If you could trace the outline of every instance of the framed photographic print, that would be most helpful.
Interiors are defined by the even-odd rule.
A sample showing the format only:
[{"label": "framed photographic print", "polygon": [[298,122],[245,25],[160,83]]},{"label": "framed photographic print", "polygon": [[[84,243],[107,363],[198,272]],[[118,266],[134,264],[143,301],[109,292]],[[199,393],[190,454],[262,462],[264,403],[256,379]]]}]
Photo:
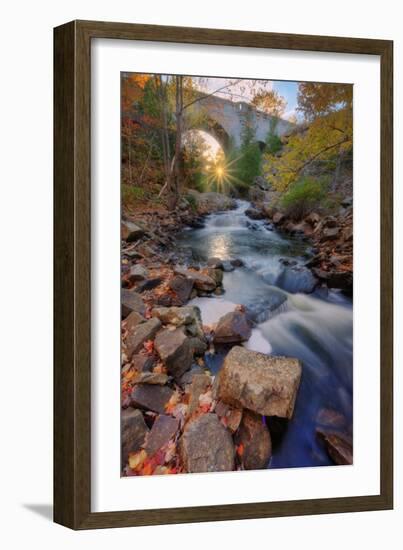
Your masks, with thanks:
[{"label": "framed photographic print", "polygon": [[74,529],[83,529],[388,509],[393,507],[392,262],[392,45],[391,41],[77,21],[55,28],[55,141],[54,174],[55,206],[54,521]]}]

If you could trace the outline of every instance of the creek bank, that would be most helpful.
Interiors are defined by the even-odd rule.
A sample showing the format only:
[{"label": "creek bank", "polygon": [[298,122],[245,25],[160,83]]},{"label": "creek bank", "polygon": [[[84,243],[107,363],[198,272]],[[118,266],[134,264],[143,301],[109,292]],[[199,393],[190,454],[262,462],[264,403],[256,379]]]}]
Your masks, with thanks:
[{"label": "creek bank", "polygon": [[[269,184],[260,178],[256,178],[254,184],[248,193],[253,205],[244,212],[253,220],[266,220],[269,228],[275,227],[279,231],[289,235],[305,239],[312,244],[315,254],[306,262],[305,267],[311,271],[314,278],[311,282],[312,290],[300,289],[304,292],[310,292],[319,284],[323,284],[330,288],[342,290],[347,296],[352,296],[353,286],[353,202],[352,197],[346,197],[340,201],[340,205],[336,212],[330,214],[324,209],[317,208],[298,220],[293,219],[280,204],[280,194],[272,189]],[[296,268],[291,266],[289,270],[291,274]]]},{"label": "creek bank", "polygon": [[[205,324],[198,307],[186,303],[193,298],[212,297],[223,293],[223,273],[239,270],[243,265],[243,259],[212,257],[196,264],[175,247],[175,236],[178,230],[187,226],[189,218],[203,222],[198,210],[188,209],[171,214],[143,214],[128,221],[142,230],[126,240],[131,233],[122,233],[122,269],[122,470],[125,475],[173,474],[172,473],[266,468],[270,463],[272,452],[271,426],[280,418],[286,423],[293,417],[301,376],[301,365],[297,359],[290,357],[273,357],[246,349],[241,343],[248,344],[253,335],[253,324],[240,303],[215,323]],[[219,353],[225,356],[224,365],[219,375],[214,376],[207,366],[207,359]],[[332,459],[339,455],[329,447],[335,447],[335,440],[329,436],[324,442]],[[239,393],[240,385],[237,381],[241,372],[243,392]],[[327,430],[318,420],[318,429]]]}]

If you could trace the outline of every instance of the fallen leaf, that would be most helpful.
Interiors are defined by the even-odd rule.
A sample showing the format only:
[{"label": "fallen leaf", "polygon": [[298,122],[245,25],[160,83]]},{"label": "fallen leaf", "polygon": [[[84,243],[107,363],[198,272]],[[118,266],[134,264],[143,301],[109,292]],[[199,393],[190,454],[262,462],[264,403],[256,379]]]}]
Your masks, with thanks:
[{"label": "fallen leaf", "polygon": [[143,449],[135,453],[130,453],[129,456],[129,466],[132,470],[136,470],[136,471],[141,468],[147,458],[147,454],[145,450]]},{"label": "fallen leaf", "polygon": [[143,344],[144,348],[148,354],[152,354],[154,350],[154,343],[152,340],[148,340]]},{"label": "fallen leaf", "polygon": [[241,457],[243,455],[244,451],[244,446],[241,442],[236,448],[237,455]]}]

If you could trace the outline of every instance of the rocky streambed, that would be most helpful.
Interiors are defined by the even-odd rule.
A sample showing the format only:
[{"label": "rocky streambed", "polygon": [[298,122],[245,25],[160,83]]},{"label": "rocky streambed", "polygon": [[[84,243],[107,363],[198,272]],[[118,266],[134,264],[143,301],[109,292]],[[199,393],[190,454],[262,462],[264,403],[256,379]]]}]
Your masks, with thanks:
[{"label": "rocky streambed", "polygon": [[352,463],[352,301],[322,283],[305,264],[316,255],[311,242],[283,237],[263,220],[252,220],[245,213],[250,204],[242,202],[225,204],[236,209],[216,212],[210,202],[207,218],[202,219],[188,208],[179,209],[174,218],[157,212],[123,223],[122,232],[122,475],[142,475],[339,464]]}]

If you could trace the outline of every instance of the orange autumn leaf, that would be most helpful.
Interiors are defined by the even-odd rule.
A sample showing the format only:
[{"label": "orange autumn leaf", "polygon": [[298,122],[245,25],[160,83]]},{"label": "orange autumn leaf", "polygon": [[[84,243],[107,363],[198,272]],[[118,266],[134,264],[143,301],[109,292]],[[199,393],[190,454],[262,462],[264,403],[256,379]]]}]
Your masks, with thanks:
[{"label": "orange autumn leaf", "polygon": [[144,465],[145,466],[141,469],[140,474],[143,475],[150,475],[153,473],[154,469],[152,462],[151,461]]},{"label": "orange autumn leaf", "polygon": [[171,397],[167,404],[165,406],[165,412],[169,414],[171,414],[174,412],[175,408],[179,401],[180,397],[179,393],[176,391]]},{"label": "orange autumn leaf", "polygon": [[237,455],[241,457],[243,455],[244,451],[244,446],[241,442],[236,448]]}]

